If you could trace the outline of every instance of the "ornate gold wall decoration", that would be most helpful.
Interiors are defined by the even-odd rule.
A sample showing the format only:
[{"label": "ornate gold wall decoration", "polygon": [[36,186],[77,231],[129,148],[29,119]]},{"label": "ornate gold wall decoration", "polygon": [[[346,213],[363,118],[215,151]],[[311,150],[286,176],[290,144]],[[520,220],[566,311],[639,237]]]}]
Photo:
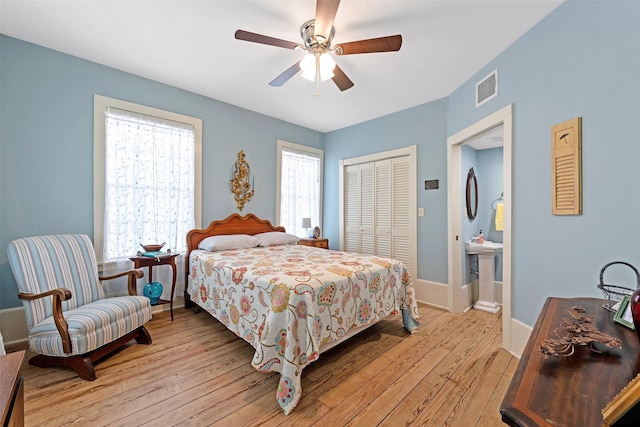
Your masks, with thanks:
[{"label": "ornate gold wall decoration", "polygon": [[254,194],[254,186],[255,176],[250,184],[250,168],[248,163],[244,159],[245,155],[242,149],[238,154],[238,158],[233,167],[232,166],[231,177],[229,187],[234,196],[239,211],[242,211],[244,205],[250,201]]}]

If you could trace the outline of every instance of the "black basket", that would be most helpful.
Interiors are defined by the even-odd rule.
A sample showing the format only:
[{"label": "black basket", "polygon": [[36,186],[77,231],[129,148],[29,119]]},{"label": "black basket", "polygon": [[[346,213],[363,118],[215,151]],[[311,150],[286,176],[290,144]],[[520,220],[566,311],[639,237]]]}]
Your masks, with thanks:
[{"label": "black basket", "polygon": [[[606,302],[602,305],[605,309],[612,312],[616,312],[616,310],[612,307],[619,302],[624,296],[631,295],[636,289],[640,287],[640,274],[634,266],[628,263],[620,261],[615,261],[607,264],[600,270],[600,283],[596,286],[603,292]],[[615,285],[605,284],[603,276],[606,269],[610,266],[615,264],[622,264],[627,266],[635,272],[637,281],[636,288],[629,288]]]}]

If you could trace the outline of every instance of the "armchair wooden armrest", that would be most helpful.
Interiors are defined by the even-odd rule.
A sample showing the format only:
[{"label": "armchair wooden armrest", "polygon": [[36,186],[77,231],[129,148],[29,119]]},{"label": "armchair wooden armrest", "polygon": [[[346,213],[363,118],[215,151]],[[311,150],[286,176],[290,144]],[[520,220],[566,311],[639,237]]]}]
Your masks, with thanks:
[{"label": "armchair wooden armrest", "polygon": [[68,354],[72,352],[70,336],[68,329],[68,325],[63,315],[61,304],[61,302],[72,298],[72,294],[70,290],[66,288],[57,288],[39,294],[25,293],[18,293],[19,299],[28,300],[33,300],[45,297],[52,296],[52,304],[53,318],[57,329],[61,337],[64,352]]},{"label": "armchair wooden armrest", "polygon": [[128,293],[133,296],[138,295],[136,287],[137,279],[144,277],[144,273],[142,269],[134,269],[115,274],[110,276],[100,276],[97,278],[101,281],[106,280],[110,280],[121,277],[125,276],[129,276],[128,281]]}]

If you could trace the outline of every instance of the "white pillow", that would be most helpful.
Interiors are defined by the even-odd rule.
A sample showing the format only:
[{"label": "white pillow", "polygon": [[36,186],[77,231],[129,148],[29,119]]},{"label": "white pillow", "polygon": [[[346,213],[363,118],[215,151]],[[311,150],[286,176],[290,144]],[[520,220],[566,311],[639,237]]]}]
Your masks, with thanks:
[{"label": "white pillow", "polygon": [[202,250],[209,251],[233,250],[235,249],[252,248],[259,245],[258,239],[253,236],[245,234],[237,234],[235,235],[221,235],[211,236],[204,239],[199,243],[198,248]]},{"label": "white pillow", "polygon": [[283,232],[267,232],[254,235],[259,241],[259,246],[265,247],[269,246],[289,244],[293,244],[297,243],[300,239],[299,237],[294,235]]}]

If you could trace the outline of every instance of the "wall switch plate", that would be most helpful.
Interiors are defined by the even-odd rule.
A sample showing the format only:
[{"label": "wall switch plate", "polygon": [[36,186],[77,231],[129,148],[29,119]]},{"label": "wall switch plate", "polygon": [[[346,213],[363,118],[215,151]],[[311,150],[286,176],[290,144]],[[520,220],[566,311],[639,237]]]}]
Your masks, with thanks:
[{"label": "wall switch plate", "polygon": [[425,190],[438,189],[439,187],[439,180],[437,179],[433,180],[426,180],[425,183]]},{"label": "wall switch plate", "polygon": [[423,217],[424,215],[424,208],[418,208],[418,215],[419,217]]}]

